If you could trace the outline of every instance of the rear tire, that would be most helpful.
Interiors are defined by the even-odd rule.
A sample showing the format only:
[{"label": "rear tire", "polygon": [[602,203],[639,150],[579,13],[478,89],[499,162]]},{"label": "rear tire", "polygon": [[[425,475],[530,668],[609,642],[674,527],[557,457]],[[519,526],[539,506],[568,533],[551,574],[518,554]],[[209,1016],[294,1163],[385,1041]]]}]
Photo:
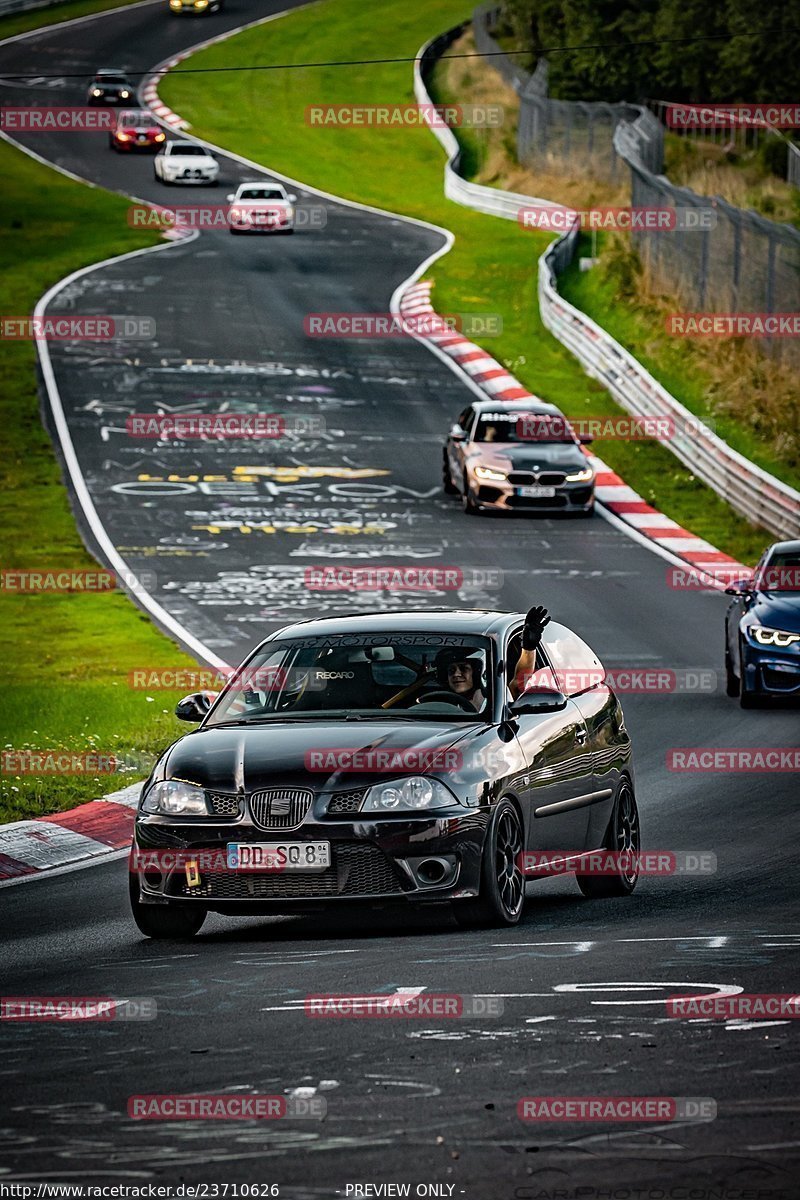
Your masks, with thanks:
[{"label": "rear tire", "polygon": [[511,927],[518,924],[524,907],[525,882],[521,864],[523,849],[523,828],[517,810],[510,800],[504,799],[499,802],[492,817],[485,841],[482,861],[480,895],[474,899],[452,902],[453,915],[460,926],[475,928]]},{"label": "rear tire", "polygon": [[[638,854],[641,842],[638,810],[633,789],[629,782],[625,781],[620,787],[603,844],[606,850]],[[612,875],[575,875],[578,886],[585,897],[595,899],[628,896],[632,893],[638,880],[639,868],[637,862],[627,874],[623,871]]]},{"label": "rear tire", "polygon": [[129,891],[132,914],[135,922],[141,933],[150,938],[160,940],[180,940],[192,937],[201,929],[207,915],[207,910],[175,906],[146,905],[142,903],[139,897],[139,881],[135,871],[129,874]]}]

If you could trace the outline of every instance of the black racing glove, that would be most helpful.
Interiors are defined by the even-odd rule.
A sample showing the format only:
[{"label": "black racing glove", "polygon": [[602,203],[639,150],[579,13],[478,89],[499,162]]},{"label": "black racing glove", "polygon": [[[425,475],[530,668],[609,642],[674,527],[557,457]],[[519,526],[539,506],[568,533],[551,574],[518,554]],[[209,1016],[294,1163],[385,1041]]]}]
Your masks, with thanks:
[{"label": "black racing glove", "polygon": [[530,651],[536,650],[540,642],[543,630],[550,620],[549,612],[542,606],[535,606],[530,609],[526,617],[522,638],[522,649]]}]

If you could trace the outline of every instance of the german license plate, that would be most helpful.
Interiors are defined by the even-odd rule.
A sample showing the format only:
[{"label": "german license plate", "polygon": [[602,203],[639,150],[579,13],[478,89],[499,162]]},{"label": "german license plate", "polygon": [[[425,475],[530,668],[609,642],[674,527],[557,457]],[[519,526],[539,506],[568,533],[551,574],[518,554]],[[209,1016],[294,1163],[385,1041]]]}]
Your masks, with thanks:
[{"label": "german license plate", "polygon": [[533,485],[531,486],[523,486],[518,488],[518,493],[521,497],[530,498],[550,498],[555,496],[557,490],[552,486],[547,486]]},{"label": "german license plate", "polygon": [[324,870],[331,865],[330,842],[272,842],[268,843],[227,843],[227,865],[230,870],[253,871],[303,871],[310,872]]}]

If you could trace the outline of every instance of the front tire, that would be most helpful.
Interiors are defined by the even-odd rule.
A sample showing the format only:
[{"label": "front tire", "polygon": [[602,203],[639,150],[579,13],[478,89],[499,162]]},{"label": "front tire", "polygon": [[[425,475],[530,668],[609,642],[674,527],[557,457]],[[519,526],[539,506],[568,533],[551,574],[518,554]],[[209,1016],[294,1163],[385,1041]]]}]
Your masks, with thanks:
[{"label": "front tire", "polygon": [[182,940],[194,936],[201,928],[207,915],[206,910],[174,906],[147,905],[142,903],[139,897],[139,881],[135,871],[129,874],[129,891],[132,914],[135,922],[141,933],[150,938],[160,940]]},{"label": "front tire", "polygon": [[471,516],[478,515],[479,511],[479,507],[473,496],[466,473],[465,472],[463,480],[462,506],[464,513]]},{"label": "front tire", "polygon": [[446,449],[443,449],[442,456],[442,485],[444,493],[448,495],[456,494],[458,489],[453,483],[449,465],[448,457]]},{"label": "front tire", "polygon": [[740,675],[737,681],[737,692],[739,699],[739,704],[742,709],[752,709],[758,707],[759,699],[756,693],[747,690],[745,677],[744,660],[740,646]]},{"label": "front tire", "polygon": [[[641,842],[638,810],[633,789],[629,782],[624,781],[619,790],[604,841],[604,848],[610,851],[635,855],[639,853]],[[638,863],[634,862],[629,872],[622,870],[612,875],[576,875],[576,880],[583,895],[591,899],[629,896],[636,887],[639,871]]]},{"label": "front tire", "polygon": [[736,698],[739,694],[739,680],[733,671],[730,656],[726,645],[725,656],[726,692],[727,697]]},{"label": "front tire", "polygon": [[499,802],[493,815],[484,845],[479,896],[474,899],[453,902],[452,910],[456,920],[461,926],[477,928],[513,927],[519,922],[524,907],[525,882],[521,864],[523,851],[523,828],[517,810],[510,800],[504,799]]}]

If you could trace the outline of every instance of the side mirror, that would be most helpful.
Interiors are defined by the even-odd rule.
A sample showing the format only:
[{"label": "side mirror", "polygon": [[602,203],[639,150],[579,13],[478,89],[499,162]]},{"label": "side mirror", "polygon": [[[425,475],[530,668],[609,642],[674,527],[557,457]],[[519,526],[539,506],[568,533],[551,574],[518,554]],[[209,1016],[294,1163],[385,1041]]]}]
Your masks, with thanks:
[{"label": "side mirror", "polygon": [[189,722],[197,722],[204,719],[219,693],[210,691],[201,691],[187,696],[180,700],[176,706],[175,714],[178,719]]},{"label": "side mirror", "polygon": [[288,194],[287,198],[290,203],[293,203],[297,201],[297,196],[294,194]]},{"label": "side mirror", "polygon": [[589,445],[593,443],[593,438],[590,434],[582,433],[578,435],[578,439],[581,445]]},{"label": "side mirror", "polygon": [[233,202],[235,198],[235,194],[228,194],[225,199],[229,202]]},{"label": "side mirror", "polygon": [[450,438],[455,441],[464,441],[468,437],[466,432],[460,425],[456,424],[451,427],[450,434]]},{"label": "side mirror", "polygon": [[733,596],[745,596],[752,593],[754,580],[750,578],[732,581],[725,589],[725,594]]},{"label": "side mirror", "polygon": [[542,714],[563,711],[567,705],[567,699],[564,694],[556,690],[538,688],[533,690],[524,692],[509,704],[508,709],[511,716],[518,716],[528,714]]}]

